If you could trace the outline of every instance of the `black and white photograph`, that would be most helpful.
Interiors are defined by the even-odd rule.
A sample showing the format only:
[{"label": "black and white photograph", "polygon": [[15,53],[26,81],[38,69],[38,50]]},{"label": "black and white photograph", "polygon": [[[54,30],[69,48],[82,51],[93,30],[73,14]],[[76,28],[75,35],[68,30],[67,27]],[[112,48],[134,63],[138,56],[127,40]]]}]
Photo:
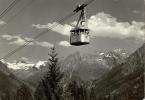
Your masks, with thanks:
[{"label": "black and white photograph", "polygon": [[0,0],[0,100],[145,100],[145,0]]}]

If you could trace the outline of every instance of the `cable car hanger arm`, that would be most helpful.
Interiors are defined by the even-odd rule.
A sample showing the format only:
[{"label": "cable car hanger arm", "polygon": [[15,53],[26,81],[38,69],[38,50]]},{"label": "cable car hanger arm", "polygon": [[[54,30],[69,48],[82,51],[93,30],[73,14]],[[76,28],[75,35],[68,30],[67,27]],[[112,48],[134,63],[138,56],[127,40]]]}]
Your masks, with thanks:
[{"label": "cable car hanger arm", "polygon": [[78,12],[82,10],[86,7],[95,0],[90,0],[85,3],[77,6],[77,8],[72,12]]}]

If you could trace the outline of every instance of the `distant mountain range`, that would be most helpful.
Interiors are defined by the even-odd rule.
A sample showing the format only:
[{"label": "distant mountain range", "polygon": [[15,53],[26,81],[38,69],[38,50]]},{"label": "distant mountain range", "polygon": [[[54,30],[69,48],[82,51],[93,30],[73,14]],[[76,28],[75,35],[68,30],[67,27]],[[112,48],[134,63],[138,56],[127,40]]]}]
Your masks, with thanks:
[{"label": "distant mountain range", "polygon": [[[63,58],[60,62],[61,70],[66,73],[65,74],[67,79],[74,78],[76,78],[83,81],[91,81],[97,79],[110,70],[115,66],[120,63],[124,62],[127,57],[128,57],[128,53],[124,50],[120,49],[114,49],[113,51],[105,52],[96,52],[93,54],[81,54],[78,52],[75,53],[70,55],[64,59]],[[31,63],[28,63],[24,61],[19,61],[10,63],[8,62],[2,62],[6,65],[12,73],[20,79],[25,81],[33,85],[37,85],[40,80],[45,74],[48,70],[47,61],[39,61],[39,62],[35,64]]]},{"label": "distant mountain range", "polygon": [[62,68],[65,73],[67,73],[66,77],[72,78],[76,78],[83,81],[90,81],[95,80],[99,78],[105,73],[112,69],[115,66],[120,63],[124,62],[127,57],[128,57],[128,53],[124,50],[118,49],[113,50],[115,51],[105,52],[97,52],[93,54],[81,54],[78,52],[77,52],[73,54],[68,56],[62,63]]},{"label": "distant mountain range", "polygon": [[12,94],[16,92],[17,90],[18,89],[19,89],[22,84],[26,84],[27,85],[32,89],[34,89],[34,86],[30,84],[26,81],[25,80],[27,77],[31,75],[31,71],[33,74],[35,70],[36,71],[40,68],[46,63],[44,62],[37,62],[39,63],[32,65],[34,64],[27,64],[27,63],[22,61],[20,62],[14,62],[12,63],[6,62],[2,60],[1,62],[0,60],[0,97],[4,96],[6,94],[10,93]]}]

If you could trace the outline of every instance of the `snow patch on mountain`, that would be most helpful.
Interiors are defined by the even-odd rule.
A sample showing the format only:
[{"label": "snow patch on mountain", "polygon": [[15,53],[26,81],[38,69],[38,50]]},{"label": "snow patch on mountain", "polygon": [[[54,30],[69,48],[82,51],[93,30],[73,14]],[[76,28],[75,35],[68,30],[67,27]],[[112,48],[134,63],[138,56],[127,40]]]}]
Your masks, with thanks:
[{"label": "snow patch on mountain", "polygon": [[27,70],[32,67],[35,65],[33,64],[29,64],[20,62],[16,63],[18,62],[14,63],[16,62],[12,63],[9,63],[9,61],[7,64],[9,69],[10,68],[15,70],[22,69]]},{"label": "snow patch on mountain", "polygon": [[38,61],[35,65],[36,68],[39,69],[42,67],[40,66],[46,66],[47,62],[48,61]]},{"label": "snow patch on mountain", "polygon": [[46,65],[47,63],[47,61],[38,61],[36,64],[28,62],[23,61],[19,61],[7,62],[5,60],[1,60],[1,62],[7,65],[7,67],[13,70],[28,70],[32,68],[40,69],[41,67]]}]

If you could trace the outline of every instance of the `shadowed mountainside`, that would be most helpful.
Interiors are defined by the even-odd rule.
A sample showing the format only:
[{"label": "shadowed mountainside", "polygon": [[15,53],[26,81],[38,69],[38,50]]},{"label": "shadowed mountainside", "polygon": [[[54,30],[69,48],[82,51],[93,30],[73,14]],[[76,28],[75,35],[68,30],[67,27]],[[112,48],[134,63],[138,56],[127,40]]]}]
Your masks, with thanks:
[{"label": "shadowed mountainside", "polygon": [[103,75],[103,77],[98,80],[94,82],[95,90],[96,94],[99,96],[100,96],[107,95],[105,96],[111,95],[118,96],[120,99],[117,100],[127,100],[127,98],[131,98],[128,100],[142,100],[143,98],[144,89],[143,88],[143,75],[145,64],[145,44],[143,44],[142,47],[141,47],[128,57],[124,63],[120,64],[115,67],[105,75]]}]

